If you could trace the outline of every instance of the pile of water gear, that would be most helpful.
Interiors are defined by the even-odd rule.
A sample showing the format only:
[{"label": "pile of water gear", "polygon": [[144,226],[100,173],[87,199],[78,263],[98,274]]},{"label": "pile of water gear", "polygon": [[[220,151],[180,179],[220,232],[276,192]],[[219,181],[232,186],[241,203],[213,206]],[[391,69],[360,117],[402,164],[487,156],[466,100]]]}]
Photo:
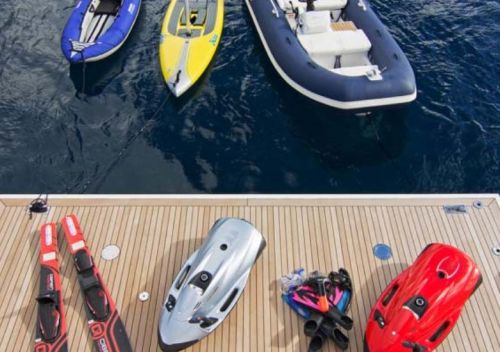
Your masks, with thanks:
[{"label": "pile of water gear", "polygon": [[340,268],[338,272],[331,271],[327,276],[316,271],[306,275],[304,268],[300,268],[281,278],[282,299],[300,316],[305,319],[304,330],[305,335],[311,337],[308,352],[320,351],[325,342],[330,338],[341,350],[347,350],[349,343],[349,339],[345,332],[352,329],[353,321],[346,313],[350,306],[352,295],[352,284],[350,276],[346,269]]}]

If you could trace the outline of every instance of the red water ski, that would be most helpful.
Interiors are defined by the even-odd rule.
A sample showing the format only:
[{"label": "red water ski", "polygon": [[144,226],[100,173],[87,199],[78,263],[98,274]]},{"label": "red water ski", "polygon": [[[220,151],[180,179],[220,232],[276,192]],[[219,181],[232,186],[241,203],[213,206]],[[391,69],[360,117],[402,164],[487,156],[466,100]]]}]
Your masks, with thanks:
[{"label": "red water ski", "polygon": [[59,274],[59,268],[56,224],[52,223],[43,224],[40,231],[40,255],[39,259],[41,267],[39,296],[36,299],[38,303],[38,312],[35,337],[34,352],[67,352],[67,335],[62,295],[61,290],[61,282]]},{"label": "red water ski", "polygon": [[128,336],[119,315],[114,302],[97,268],[94,264],[93,258],[87,246],[77,218],[74,214],[64,217],[61,221],[68,244],[70,252],[73,256],[75,266],[80,286],[83,296],[89,327],[96,347],[98,351],[105,352],[132,351]]}]

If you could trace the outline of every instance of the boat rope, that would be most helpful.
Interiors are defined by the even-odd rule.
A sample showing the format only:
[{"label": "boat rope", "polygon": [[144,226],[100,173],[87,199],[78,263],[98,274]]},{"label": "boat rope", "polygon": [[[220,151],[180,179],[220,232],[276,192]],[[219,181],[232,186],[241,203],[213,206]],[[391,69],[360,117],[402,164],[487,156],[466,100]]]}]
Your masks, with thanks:
[{"label": "boat rope", "polygon": [[83,61],[82,68],[82,91],[84,95],[85,93],[86,77],[86,65],[85,61]]},{"label": "boat rope", "polygon": [[86,64],[85,60],[83,56],[83,51],[80,52],[80,53],[82,60],[82,92],[85,96],[86,75]]},{"label": "boat rope", "polygon": [[[158,109],[156,111],[148,121],[148,122],[154,120],[159,113],[163,108],[169,99],[172,95],[173,94],[168,94],[167,96],[160,105]],[[145,126],[146,127],[145,125],[143,128],[143,130]]]},{"label": "boat rope", "polygon": [[120,161],[125,155],[126,150],[133,144],[133,142],[149,128],[152,127],[154,121],[166,104],[170,98],[173,94],[172,93],[167,95],[167,96],[160,105],[157,110],[153,113],[151,117],[145,121],[144,125],[128,139],[124,146],[118,153],[115,159],[110,162],[109,167],[108,165],[102,175],[95,182],[95,188],[99,188],[102,183],[103,183],[105,178],[110,172]]}]

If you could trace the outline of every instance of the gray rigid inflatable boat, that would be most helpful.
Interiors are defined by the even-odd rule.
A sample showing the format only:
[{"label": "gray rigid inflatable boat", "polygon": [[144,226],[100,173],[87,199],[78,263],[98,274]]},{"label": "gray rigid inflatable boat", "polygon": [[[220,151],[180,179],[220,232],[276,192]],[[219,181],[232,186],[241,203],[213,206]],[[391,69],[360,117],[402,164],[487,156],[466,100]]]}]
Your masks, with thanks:
[{"label": "gray rigid inflatable boat", "polygon": [[183,266],[173,283],[161,312],[158,334],[160,347],[164,351],[178,351],[186,348],[194,344],[212,332],[227,316],[238,300],[247,282],[251,269],[266,245],[266,241],[260,232],[251,224],[245,220],[234,218],[221,218],[214,224],[202,246],[191,256]]}]

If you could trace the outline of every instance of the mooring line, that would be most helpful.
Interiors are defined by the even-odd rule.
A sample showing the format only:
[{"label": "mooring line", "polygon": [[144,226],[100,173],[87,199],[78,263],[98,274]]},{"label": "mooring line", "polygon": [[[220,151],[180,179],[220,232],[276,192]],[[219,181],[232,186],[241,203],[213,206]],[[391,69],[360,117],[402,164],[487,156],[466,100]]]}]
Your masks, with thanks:
[{"label": "mooring line", "polygon": [[158,108],[150,118],[145,122],[144,126],[137,131],[132,137],[128,139],[124,147],[119,151],[117,156],[109,165],[101,177],[98,177],[98,181],[93,184],[94,189],[98,189],[104,181],[106,177],[111,171],[121,160],[125,154],[125,152],[134,142],[141,134],[143,134],[146,129],[152,126],[152,123],[161,111],[169,99],[173,95],[171,92],[163,101]]}]

